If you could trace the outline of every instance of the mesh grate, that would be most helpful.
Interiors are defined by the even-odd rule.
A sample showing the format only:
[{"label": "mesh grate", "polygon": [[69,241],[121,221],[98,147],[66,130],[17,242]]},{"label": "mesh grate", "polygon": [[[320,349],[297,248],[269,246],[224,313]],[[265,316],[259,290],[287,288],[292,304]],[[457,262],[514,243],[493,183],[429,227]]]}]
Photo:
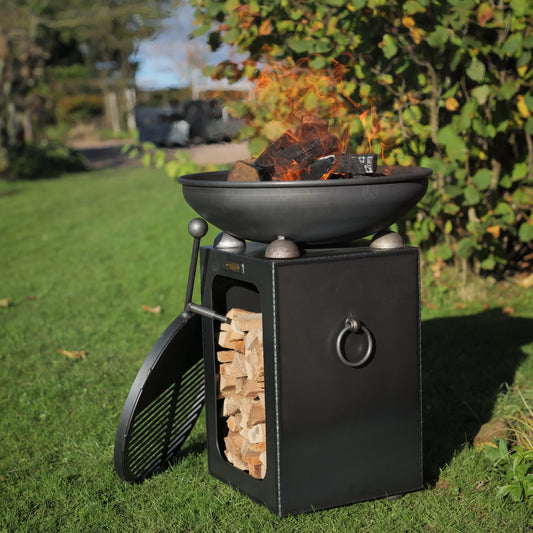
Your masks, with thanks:
[{"label": "mesh grate", "polygon": [[203,374],[203,363],[201,359],[183,375],[181,381],[176,381],[157,398],[145,408],[137,413],[132,422],[127,448],[128,467],[134,477],[143,479],[166,466],[176,451],[183,443],[192,429],[202,408],[205,397]]},{"label": "mesh grate", "polygon": [[205,395],[203,360],[201,356],[201,322],[198,316],[187,319],[179,317],[169,327],[158,341],[143,364],[131,389],[120,420],[115,443],[115,467],[120,477],[128,482],[140,481],[165,468],[171,461],[191,431],[203,407]]}]

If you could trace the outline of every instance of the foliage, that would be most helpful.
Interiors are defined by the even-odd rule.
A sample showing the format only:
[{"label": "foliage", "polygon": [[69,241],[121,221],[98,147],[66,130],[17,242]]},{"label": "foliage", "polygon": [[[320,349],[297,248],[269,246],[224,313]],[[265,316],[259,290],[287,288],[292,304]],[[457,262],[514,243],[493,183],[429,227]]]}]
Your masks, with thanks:
[{"label": "foliage", "polygon": [[77,152],[59,143],[42,143],[38,144],[28,144],[11,155],[11,163],[7,174],[11,179],[15,178],[24,179],[37,179],[55,177],[67,172],[75,172],[85,170],[85,166],[81,157]]},{"label": "foliage", "polygon": [[[504,0],[498,3],[479,0],[436,1],[424,0],[327,0],[244,2],[237,0],[191,0],[196,7],[197,35],[207,33],[213,50],[225,42],[248,54],[248,59],[239,63],[228,60],[209,71],[215,77],[258,79],[271,59],[288,68],[304,59],[318,80],[332,78],[332,70],[343,65],[343,80],[324,92],[330,95],[336,91],[358,105],[349,107],[345,117],[356,145],[361,145],[363,135],[357,114],[371,106],[379,118],[379,132],[371,150],[378,152],[384,147],[383,162],[391,164],[430,166],[434,172],[429,192],[419,208],[404,224],[412,242],[426,247],[432,260],[451,261],[496,274],[531,267],[533,249],[533,93],[532,89],[533,5],[526,0]],[[268,104],[260,98],[246,110],[253,126],[244,132],[254,136],[253,148],[260,149],[280,118],[290,114],[282,82]],[[296,80],[302,92],[317,85],[304,76]],[[304,109],[313,108],[311,96],[302,100]],[[262,139],[255,134],[262,127]],[[373,130],[374,121],[364,129]]]},{"label": "foliage", "polygon": [[509,449],[508,444],[502,439],[498,439],[498,447],[488,446],[485,447],[485,454],[493,463],[494,468],[505,476],[506,484],[498,487],[498,497],[508,497],[515,501],[529,501],[533,496],[533,450],[526,450],[521,446],[517,445]]},{"label": "foliage", "polygon": [[[167,15],[171,0],[156,0],[152,2],[141,0],[107,0],[103,1],[73,0],[67,3],[57,0],[38,2],[31,0],[3,0],[0,4],[0,172],[10,165],[9,155],[23,146],[24,142],[33,142],[36,137],[33,130],[49,123],[54,118],[55,102],[62,96],[78,92],[82,86],[87,93],[100,92],[107,95],[131,88],[137,66],[131,59],[141,39],[148,38],[157,32],[163,18]],[[133,105],[130,98],[108,97],[109,117],[118,115],[112,112],[122,103],[131,115]],[[76,118],[64,113],[65,109],[60,109],[59,119]]]},{"label": "foliage", "polygon": [[145,168],[153,167],[157,169],[164,169],[169,178],[175,179],[183,175],[197,173],[203,171],[221,170],[221,165],[200,165],[194,162],[191,154],[184,150],[174,150],[170,159],[164,148],[159,148],[154,144],[150,142],[144,142],[137,145],[127,145],[122,148],[122,153],[127,153],[130,158],[140,160]]},{"label": "foliage", "polygon": [[104,108],[103,97],[99,94],[78,94],[74,95],[63,95],[57,100],[56,109],[56,114],[57,118],[60,123],[66,122],[71,124],[77,122],[89,122],[93,119],[102,115]]}]

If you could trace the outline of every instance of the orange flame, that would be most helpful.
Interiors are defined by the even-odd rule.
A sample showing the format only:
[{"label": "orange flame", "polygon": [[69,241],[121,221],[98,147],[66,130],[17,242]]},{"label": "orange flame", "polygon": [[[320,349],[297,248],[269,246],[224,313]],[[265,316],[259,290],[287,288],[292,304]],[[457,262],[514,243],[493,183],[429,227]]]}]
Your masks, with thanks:
[{"label": "orange flame", "polygon": [[[256,104],[261,107],[265,127],[263,133],[271,142],[285,135],[297,143],[303,143],[321,136],[325,144],[323,153],[318,149],[319,155],[315,159],[334,153],[347,151],[355,131],[363,139],[357,148],[358,153],[371,153],[373,141],[379,133],[379,120],[369,101],[370,109],[361,110],[361,105],[353,101],[352,96],[356,88],[355,83],[347,83],[342,81],[347,69],[341,64],[336,62],[328,68],[318,70],[310,69],[311,60],[305,59],[295,62],[289,59],[282,63],[266,65],[258,74],[255,85],[254,97]],[[306,167],[297,159],[284,160],[281,153],[279,159],[273,162],[276,167],[276,180],[299,180]],[[326,126],[320,125],[320,131],[312,128],[305,129],[302,124],[309,117],[319,117]],[[326,179],[335,169],[331,169],[322,179]],[[331,142],[331,137],[335,137],[338,142]]]}]

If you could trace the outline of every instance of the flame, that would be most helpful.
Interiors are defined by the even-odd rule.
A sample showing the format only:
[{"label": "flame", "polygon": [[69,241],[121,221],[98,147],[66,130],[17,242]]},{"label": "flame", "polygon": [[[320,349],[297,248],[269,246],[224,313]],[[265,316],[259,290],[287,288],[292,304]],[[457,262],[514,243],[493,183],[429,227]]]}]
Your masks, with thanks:
[{"label": "flame", "polygon": [[[348,151],[350,144],[358,135],[360,142],[356,149],[356,153],[372,153],[374,141],[380,130],[380,122],[370,100],[366,98],[364,110],[362,104],[354,102],[352,95],[356,89],[356,84],[344,82],[346,67],[337,61],[329,67],[318,70],[310,68],[313,59],[303,59],[295,62],[289,59],[281,63],[266,64],[259,72],[255,81],[254,102],[261,110],[264,127],[261,133],[274,143],[283,137],[295,143],[305,143],[318,138],[323,141],[323,151],[319,147],[313,160],[335,153]],[[285,181],[299,179],[308,168],[309,163],[303,163],[297,158],[287,159],[283,156],[292,154],[289,149],[271,160],[276,170],[274,179]],[[332,168],[320,178],[325,180],[336,170]]]}]

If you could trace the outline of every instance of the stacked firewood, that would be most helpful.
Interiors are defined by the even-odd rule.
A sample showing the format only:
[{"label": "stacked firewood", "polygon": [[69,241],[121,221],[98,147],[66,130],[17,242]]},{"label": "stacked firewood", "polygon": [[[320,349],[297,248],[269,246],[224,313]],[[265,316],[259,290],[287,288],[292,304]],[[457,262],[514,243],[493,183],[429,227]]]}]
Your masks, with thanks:
[{"label": "stacked firewood", "polygon": [[219,397],[223,399],[222,416],[226,418],[228,433],[224,439],[226,459],[236,467],[247,472],[255,478],[263,479],[266,472],[266,442],[263,344],[262,315],[259,313],[253,313],[239,309],[231,309],[227,314],[231,324],[222,324],[219,339],[220,346],[226,349],[216,352],[219,365]]}]

